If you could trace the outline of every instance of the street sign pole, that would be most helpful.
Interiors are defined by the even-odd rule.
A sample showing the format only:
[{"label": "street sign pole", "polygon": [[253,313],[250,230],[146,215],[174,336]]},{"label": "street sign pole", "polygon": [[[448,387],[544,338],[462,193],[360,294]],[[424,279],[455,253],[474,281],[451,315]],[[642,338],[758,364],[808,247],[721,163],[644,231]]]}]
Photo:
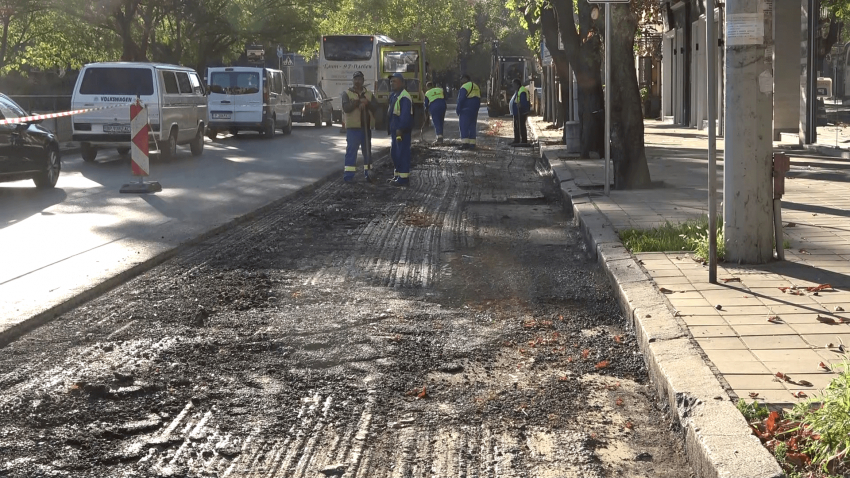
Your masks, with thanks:
[{"label": "street sign pole", "polygon": [[605,4],[605,36],[604,40],[605,44],[605,83],[604,90],[605,112],[605,171],[604,194],[610,196],[610,173],[611,161],[610,142],[611,120],[611,110],[610,99],[611,81],[610,77],[611,63],[610,33],[611,27],[611,3]]},{"label": "street sign pole", "polygon": [[605,196],[610,195],[611,163],[610,133],[611,131],[611,107],[610,103],[611,83],[611,45],[610,41],[611,23],[611,4],[616,3],[628,4],[630,0],[596,0],[592,1],[588,0],[588,3],[601,4],[605,4],[605,29],[604,40],[605,56],[604,60],[605,68],[604,93],[605,111],[605,144],[604,148],[605,158],[605,168],[604,191]]},{"label": "street sign pole", "polygon": [[716,55],[717,43],[715,37],[715,25],[714,20],[715,0],[706,0],[706,43],[707,79],[708,121],[708,196],[709,206],[708,210],[709,234],[709,283],[717,284],[717,211],[716,160],[716,96],[717,92],[716,85]]}]

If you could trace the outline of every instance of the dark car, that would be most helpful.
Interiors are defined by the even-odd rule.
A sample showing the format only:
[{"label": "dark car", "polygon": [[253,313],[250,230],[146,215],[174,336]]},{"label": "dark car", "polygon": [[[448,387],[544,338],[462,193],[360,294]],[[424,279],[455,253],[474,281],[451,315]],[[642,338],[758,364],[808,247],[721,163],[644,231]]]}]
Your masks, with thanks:
[{"label": "dark car", "polygon": [[[18,124],[0,124],[0,182],[32,179],[38,188],[52,188],[56,185],[61,169],[61,165],[58,142],[53,134],[48,130],[40,125],[41,121],[37,120]],[[23,109],[8,97],[0,93],[0,119],[14,119],[29,116]]]},{"label": "dark car", "polygon": [[331,98],[326,95],[319,87],[308,85],[292,85],[292,100],[293,104],[292,109],[293,122],[312,122],[317,128],[324,124],[328,126],[332,125],[332,107]]}]

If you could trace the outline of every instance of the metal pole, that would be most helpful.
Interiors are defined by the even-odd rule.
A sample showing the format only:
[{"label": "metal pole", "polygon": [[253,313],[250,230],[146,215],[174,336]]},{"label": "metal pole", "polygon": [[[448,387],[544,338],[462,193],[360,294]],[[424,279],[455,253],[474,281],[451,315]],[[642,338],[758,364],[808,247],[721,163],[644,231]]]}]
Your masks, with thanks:
[{"label": "metal pole", "polygon": [[715,37],[714,6],[714,0],[706,0],[706,50],[707,72],[708,130],[708,198],[709,206],[708,210],[709,234],[709,283],[717,284],[717,211],[716,160],[716,82],[716,56],[717,42]]},{"label": "metal pole", "polygon": [[611,126],[610,107],[610,101],[611,81],[610,77],[611,53],[610,41],[611,21],[611,4],[607,3],[605,7],[605,36],[604,40],[605,56],[605,81],[604,90],[605,112],[605,172],[604,193],[606,196],[610,194],[610,131]]}]

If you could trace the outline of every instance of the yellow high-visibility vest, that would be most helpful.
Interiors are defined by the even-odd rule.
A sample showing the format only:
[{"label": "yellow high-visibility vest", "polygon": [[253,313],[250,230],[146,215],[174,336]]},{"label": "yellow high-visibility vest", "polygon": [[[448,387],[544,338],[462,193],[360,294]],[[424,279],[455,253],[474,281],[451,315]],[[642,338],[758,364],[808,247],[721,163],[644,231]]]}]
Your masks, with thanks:
[{"label": "yellow high-visibility vest", "polygon": [[[361,120],[361,112],[359,108],[351,112],[346,114],[346,128],[358,129],[362,127]],[[358,94],[350,89],[346,91],[349,101],[359,103],[360,99]],[[375,99],[371,92],[367,90],[365,92],[365,96],[370,102],[374,104]],[[369,112],[370,118],[370,124],[373,125],[375,124],[374,116],[371,111]]]},{"label": "yellow high-visibility vest", "polygon": [[477,85],[470,81],[463,85],[461,88],[467,90],[467,98],[480,98],[480,89]]},{"label": "yellow high-visibility vest", "polygon": [[402,98],[406,98],[411,102],[410,114],[413,115],[413,102],[411,97],[406,90],[402,90],[402,91],[398,96],[394,105],[393,114],[396,116],[400,116],[401,112],[401,102]]},{"label": "yellow high-visibility vest", "polygon": [[444,92],[442,88],[433,88],[424,93],[430,103],[432,103],[437,99],[444,99]]}]

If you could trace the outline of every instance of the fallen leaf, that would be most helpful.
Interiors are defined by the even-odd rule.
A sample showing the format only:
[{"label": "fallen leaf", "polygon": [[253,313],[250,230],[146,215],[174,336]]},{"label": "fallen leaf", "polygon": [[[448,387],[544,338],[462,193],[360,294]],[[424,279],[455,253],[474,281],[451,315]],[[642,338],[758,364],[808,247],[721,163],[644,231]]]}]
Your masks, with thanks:
[{"label": "fallen leaf", "polygon": [[784,226],[790,228],[796,227],[796,223],[790,222]]},{"label": "fallen leaf", "polygon": [[821,291],[829,289],[833,289],[833,287],[829,284],[820,284],[820,285],[812,287],[807,287],[806,290],[810,292],[814,292]]},{"label": "fallen leaf", "polygon": [[769,433],[774,433],[778,427],[777,421],[780,419],[779,412],[774,411],[770,413],[768,418],[765,423],[766,429]]},{"label": "fallen leaf", "polygon": [[417,393],[417,398],[421,399],[423,398],[427,398],[428,394],[427,393],[427,387],[423,386],[423,387],[420,393],[418,395]]},{"label": "fallen leaf", "polygon": [[559,381],[563,381],[562,382],[570,380],[568,376],[561,376],[560,378],[559,376]]},{"label": "fallen leaf", "polygon": [[768,318],[767,321],[773,323],[781,323],[781,321],[780,317],[776,316],[772,316]]},{"label": "fallen leaf", "polygon": [[781,372],[778,372],[774,375],[778,378],[785,381],[786,382],[790,382],[791,380],[791,378],[787,375]]},{"label": "fallen leaf", "polygon": [[623,406],[624,403],[622,398],[618,397],[615,402],[616,405],[619,406]]},{"label": "fallen leaf", "polygon": [[803,391],[799,391],[797,392],[793,392],[791,393],[794,397],[799,399],[806,398],[808,397],[806,393]]},{"label": "fallen leaf", "polygon": [[663,287],[660,287],[659,290],[662,293],[667,294],[671,294],[675,292],[673,291]]},{"label": "fallen leaf", "polygon": [[835,306],[834,310],[837,312],[842,312],[846,310],[842,307],[840,306]]},{"label": "fallen leaf", "polygon": [[631,430],[634,428],[634,424],[630,421],[627,421],[624,425],[624,427],[630,430]]},{"label": "fallen leaf", "polygon": [[843,322],[830,317],[826,317],[818,315],[817,320],[822,323],[831,325],[835,325],[839,324]]},{"label": "fallen leaf", "polygon": [[736,277],[731,277],[733,278],[723,278],[724,283],[735,282],[741,282],[741,279]]},{"label": "fallen leaf", "polygon": [[589,349],[584,349],[581,353],[581,355],[583,359],[587,359],[589,357],[589,353],[590,353]]},{"label": "fallen leaf", "polygon": [[614,341],[619,344],[623,341],[621,336],[617,335],[618,336],[614,336]]},{"label": "fallen leaf", "polygon": [[605,368],[609,366],[610,362],[607,360],[603,360],[596,364],[595,367],[597,370]]},{"label": "fallen leaf", "polygon": [[564,320],[563,315],[559,315],[559,320],[562,321]]},{"label": "fallen leaf", "polygon": [[789,289],[789,287],[778,287],[778,289],[782,291],[784,293],[788,291]]},{"label": "fallen leaf", "polygon": [[831,371],[831,368],[824,363],[825,362],[821,362],[818,364],[819,368],[820,368],[825,371]]},{"label": "fallen leaf", "polygon": [[571,356],[570,355],[567,359],[568,362],[571,363],[573,362],[573,357]]},{"label": "fallen leaf", "polygon": [[813,384],[810,382],[806,380],[799,380],[795,382],[794,383],[800,386],[811,387],[813,387]]},{"label": "fallen leaf", "polygon": [[760,393],[754,392],[749,392],[749,397],[753,399],[754,399],[758,398],[759,394]]},{"label": "fallen leaf", "polygon": [[802,467],[810,462],[810,458],[807,454],[801,453],[787,452],[785,456],[786,461],[798,468]]},{"label": "fallen leaf", "polygon": [[799,249],[799,252],[802,254],[810,254],[807,250],[803,249]]}]

